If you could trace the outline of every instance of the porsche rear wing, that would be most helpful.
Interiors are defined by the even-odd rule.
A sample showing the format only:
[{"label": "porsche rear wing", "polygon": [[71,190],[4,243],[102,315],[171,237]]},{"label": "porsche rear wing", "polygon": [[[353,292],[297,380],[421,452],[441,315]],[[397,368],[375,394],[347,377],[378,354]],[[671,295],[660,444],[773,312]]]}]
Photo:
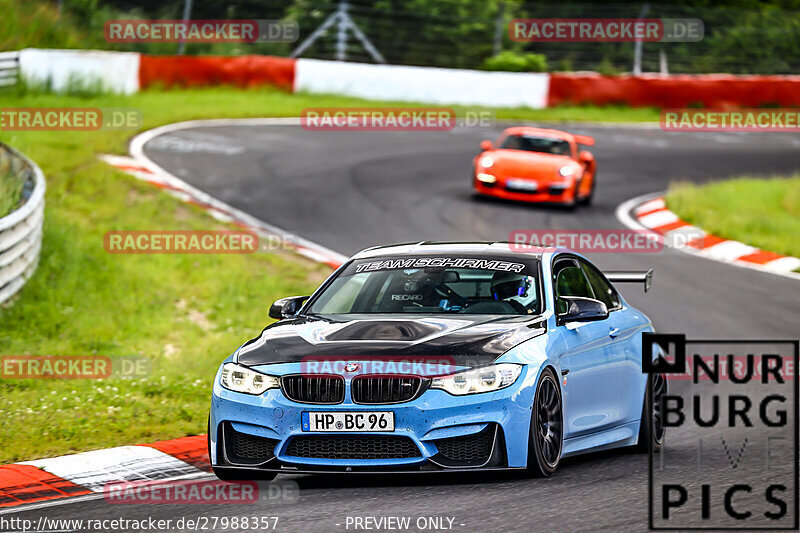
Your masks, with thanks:
[{"label": "porsche rear wing", "polygon": [[604,274],[608,280],[615,284],[618,283],[642,283],[644,288],[644,292],[647,292],[651,288],[653,273],[653,268],[646,271],[612,271],[604,272]]}]

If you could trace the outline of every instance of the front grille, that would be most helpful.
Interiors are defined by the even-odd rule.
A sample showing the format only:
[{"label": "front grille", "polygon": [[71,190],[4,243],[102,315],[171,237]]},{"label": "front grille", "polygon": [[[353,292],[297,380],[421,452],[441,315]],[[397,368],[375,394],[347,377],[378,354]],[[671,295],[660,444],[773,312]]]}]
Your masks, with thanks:
[{"label": "front grille", "polygon": [[224,437],[227,457],[232,463],[250,465],[259,464],[267,461],[273,457],[274,449],[278,441],[274,439],[266,438],[239,432],[233,429],[230,424],[225,423]]},{"label": "front grille", "polygon": [[415,458],[421,456],[419,449],[409,437],[381,435],[334,435],[330,436],[299,436],[292,438],[285,454],[295,457],[323,459],[388,459]]},{"label": "front grille", "polygon": [[305,403],[333,404],[340,403],[344,400],[345,386],[343,377],[339,376],[317,375],[292,375],[281,377],[281,384],[283,393],[287,398],[293,401]]},{"label": "front grille", "polygon": [[451,461],[468,462],[487,462],[491,453],[494,439],[494,431],[490,431],[488,427],[487,429],[476,434],[459,437],[434,440],[434,442],[440,454]]},{"label": "front grille", "polygon": [[394,403],[408,401],[416,396],[422,384],[421,378],[416,376],[381,377],[360,376],[353,379],[351,383],[351,393],[353,402],[363,404],[377,404]]}]

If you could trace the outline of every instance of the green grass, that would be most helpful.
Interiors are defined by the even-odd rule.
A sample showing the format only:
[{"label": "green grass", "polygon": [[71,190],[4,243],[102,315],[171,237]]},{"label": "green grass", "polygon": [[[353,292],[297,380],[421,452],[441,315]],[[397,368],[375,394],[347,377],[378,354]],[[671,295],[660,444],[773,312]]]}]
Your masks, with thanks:
[{"label": "green grass", "polygon": [[800,241],[797,237],[800,233],[800,173],[786,178],[761,179],[745,177],[702,185],[681,182],[672,184],[666,196],[666,205],[682,219],[720,237],[737,240],[764,250],[800,258]]},{"label": "green grass", "polygon": [[[142,356],[152,359],[153,375],[138,380],[0,380],[0,463],[202,433],[205,429],[211,383],[218,363],[244,341],[256,335],[267,321],[267,306],[278,296],[309,293],[329,271],[289,253],[242,255],[113,255],[103,252],[103,235],[109,230],[170,229],[217,229],[223,227],[197,208],[188,206],[98,160],[100,153],[126,154],[126,143],[134,132],[0,132],[0,138],[38,162],[47,178],[45,233],[39,269],[13,303],[0,308],[0,355],[75,355]],[[144,129],[182,120],[223,117],[298,116],[303,108],[315,106],[377,105],[371,102],[350,98],[227,88],[147,92],[131,96],[97,95],[69,96],[40,93],[0,94],[0,107],[124,107],[141,109]],[[657,120],[655,110],[567,107],[542,110],[497,110],[497,119],[560,120]]]},{"label": "green grass", "polygon": [[60,16],[55,2],[45,2],[34,0],[0,0],[0,11],[3,15],[0,27],[0,51],[17,50],[27,47],[48,48],[109,48],[102,35],[102,23],[99,30],[79,27],[66,12]]},{"label": "green grass", "polygon": [[0,217],[5,216],[17,207],[20,201],[24,182],[17,170],[9,166],[9,159],[0,154]]}]

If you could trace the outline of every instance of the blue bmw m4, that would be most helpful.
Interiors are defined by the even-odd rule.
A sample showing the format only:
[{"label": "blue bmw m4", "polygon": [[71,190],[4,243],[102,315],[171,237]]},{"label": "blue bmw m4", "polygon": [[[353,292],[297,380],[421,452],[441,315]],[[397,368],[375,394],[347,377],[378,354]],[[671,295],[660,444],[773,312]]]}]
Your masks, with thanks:
[{"label": "blue bmw m4", "polygon": [[357,254],[335,271],[311,296],[282,298],[272,305],[269,315],[278,319],[224,360],[214,380],[209,421],[209,455],[214,472],[221,480],[270,479],[281,473],[429,472],[458,470],[523,469],[544,477],[554,473],[563,457],[617,447],[660,448],[665,434],[660,402],[667,385],[663,375],[642,373],[642,333],[654,331],[649,317],[627,304],[613,284],[632,281],[649,287],[652,272],[602,272],[581,255],[559,248],[512,249],[508,243],[419,243],[370,248]]}]

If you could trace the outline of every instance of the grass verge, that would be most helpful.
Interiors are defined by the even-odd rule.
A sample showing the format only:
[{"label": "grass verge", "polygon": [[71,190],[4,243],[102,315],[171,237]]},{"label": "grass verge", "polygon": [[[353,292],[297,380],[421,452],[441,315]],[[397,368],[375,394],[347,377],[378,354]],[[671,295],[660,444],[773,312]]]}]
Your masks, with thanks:
[{"label": "grass verge", "polygon": [[790,177],[763,179],[746,177],[700,185],[682,182],[671,185],[666,196],[666,205],[682,219],[716,236],[739,241],[765,250],[800,258],[800,242],[796,239],[800,231],[800,173]]},{"label": "grass verge", "polygon": [[[0,463],[201,433],[205,431],[211,382],[219,362],[244,341],[257,334],[266,321],[267,306],[278,296],[309,293],[329,270],[290,254],[218,255],[111,255],[103,252],[103,235],[111,230],[182,229],[217,229],[223,227],[198,209],[186,205],[104,164],[96,156],[106,153],[124,154],[131,132],[0,132],[2,140],[24,152],[41,166],[48,181],[45,233],[39,269],[13,304],[0,309],[0,355],[72,355],[143,356],[152,359],[152,375],[134,380],[0,380],[0,442]],[[227,117],[296,116],[307,106],[377,105],[353,98],[225,88],[201,90],[149,91],[131,96],[94,95],[64,96],[32,92],[0,95],[0,107],[125,107],[141,109],[145,129],[182,120]],[[650,109],[566,107],[541,110],[509,109],[496,110],[497,119],[655,121],[659,114]]]},{"label": "grass verge", "polygon": [[24,183],[24,179],[20,179],[19,171],[10,166],[10,161],[0,153],[0,217],[4,217],[17,207],[20,203]]}]

